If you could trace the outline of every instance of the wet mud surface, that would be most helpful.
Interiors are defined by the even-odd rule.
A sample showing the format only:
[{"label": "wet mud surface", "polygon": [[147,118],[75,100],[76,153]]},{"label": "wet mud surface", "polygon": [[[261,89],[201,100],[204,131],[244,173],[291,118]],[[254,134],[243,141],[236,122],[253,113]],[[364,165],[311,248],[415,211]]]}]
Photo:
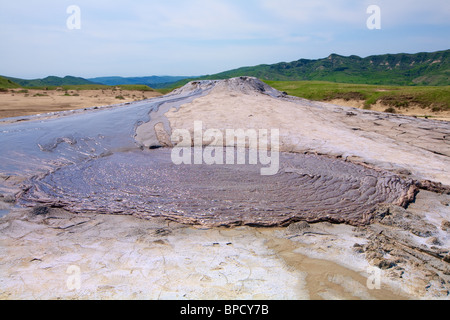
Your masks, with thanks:
[{"label": "wet mud surface", "polygon": [[205,165],[176,165],[171,162],[171,149],[123,152],[64,167],[40,179],[33,179],[30,185],[20,198],[24,204],[31,206],[61,207],[75,213],[93,212],[97,213],[134,215],[142,218],[161,217],[183,223],[213,227],[242,225],[261,226],[285,226],[292,222],[302,220],[310,222],[324,221],[362,225],[369,223],[378,206],[384,203],[404,206],[413,200],[415,188],[411,182],[390,173],[371,169],[338,159],[314,155],[282,153],[280,157],[280,170],[275,176],[261,176],[260,165]]}]

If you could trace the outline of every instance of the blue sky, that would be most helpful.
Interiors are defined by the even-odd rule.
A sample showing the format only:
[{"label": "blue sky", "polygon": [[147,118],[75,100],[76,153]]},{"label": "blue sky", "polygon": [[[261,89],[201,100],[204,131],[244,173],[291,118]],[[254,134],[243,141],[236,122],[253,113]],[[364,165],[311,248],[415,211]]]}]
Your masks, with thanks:
[{"label": "blue sky", "polygon": [[[302,58],[313,59],[323,58],[332,53],[365,56],[388,53],[433,51],[450,49],[450,0],[312,0],[308,1],[298,0],[132,0],[127,1],[117,0],[42,0],[38,1],[22,0],[7,1],[0,0],[0,74],[29,79],[53,75],[60,76],[71,75],[89,78],[99,76],[198,75],[211,74],[243,66],[250,66],[264,63],[289,62]],[[370,5],[378,5],[381,10],[381,30],[369,30],[365,24],[370,15],[366,11]],[[69,30],[65,24],[70,15],[66,11],[70,5],[79,6],[81,13],[81,29]]]}]

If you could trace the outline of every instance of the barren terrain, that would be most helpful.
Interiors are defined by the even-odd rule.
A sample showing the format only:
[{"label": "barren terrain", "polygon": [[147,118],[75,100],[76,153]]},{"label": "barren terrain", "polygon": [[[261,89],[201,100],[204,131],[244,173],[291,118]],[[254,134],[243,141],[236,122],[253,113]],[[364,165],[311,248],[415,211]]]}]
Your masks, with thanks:
[{"label": "barren terrain", "polygon": [[104,106],[115,104],[133,102],[131,101],[144,100],[162,95],[155,91],[141,91],[123,90],[119,89],[115,90],[111,89],[99,90],[51,90],[29,89],[11,89],[7,92],[0,92],[0,118],[4,118],[24,116],[70,110]]},{"label": "barren terrain", "polygon": [[[253,78],[243,77],[224,81],[195,81],[165,96],[124,105],[5,121],[0,123],[2,151],[0,173],[0,253],[0,299],[122,299],[448,299],[450,290],[450,126],[448,122],[379,112],[290,97]],[[289,186],[248,186],[254,177],[238,174],[219,175],[221,171],[192,169],[188,166],[175,170],[149,164],[158,157],[154,148],[172,148],[177,144],[169,138],[175,129],[183,129],[193,132],[194,121],[201,121],[205,129],[280,129],[280,151],[293,157],[302,154],[327,160],[325,165],[311,166],[282,159],[278,179],[289,175]],[[276,199],[285,207],[301,206],[302,187],[295,191],[297,181],[306,181],[303,186],[314,188],[311,203],[327,209],[323,212],[295,210],[298,215],[273,228],[258,228],[258,223],[244,218],[271,214],[258,191],[270,192],[268,199]],[[218,208],[217,200],[227,203],[235,216],[219,227],[202,219]],[[349,211],[343,205],[353,198],[374,200]],[[407,201],[373,195],[394,193],[398,185],[400,194],[408,194]],[[351,192],[339,194],[340,181],[352,182]],[[366,189],[357,187],[383,180],[386,175],[388,183]],[[333,214],[343,214],[351,220],[332,220]],[[193,181],[209,182],[196,185],[199,190],[185,187]],[[150,179],[164,180],[160,187]],[[336,188],[327,188],[327,181],[332,181]],[[211,190],[223,196],[214,198]],[[205,202],[195,203],[202,195]],[[313,181],[324,181],[318,187]],[[148,215],[138,211],[142,206]]]}]

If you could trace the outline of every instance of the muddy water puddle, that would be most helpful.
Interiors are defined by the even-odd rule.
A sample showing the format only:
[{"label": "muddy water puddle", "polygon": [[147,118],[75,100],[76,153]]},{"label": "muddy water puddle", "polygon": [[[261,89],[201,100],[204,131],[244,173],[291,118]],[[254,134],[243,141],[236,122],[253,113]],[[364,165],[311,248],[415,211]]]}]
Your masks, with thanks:
[{"label": "muddy water puddle", "polygon": [[266,243],[267,247],[275,253],[291,270],[295,270],[303,273],[306,275],[301,284],[308,293],[308,299],[317,300],[333,300],[337,299],[352,300],[358,299],[367,300],[403,300],[408,298],[396,290],[383,283],[377,288],[370,288],[370,279],[355,271],[345,267],[332,261],[312,258],[297,252],[297,245],[290,240],[276,237],[270,237]]},{"label": "muddy water puddle", "polygon": [[212,227],[244,225],[257,226],[283,226],[295,221],[304,220],[310,222],[326,221],[359,225],[368,223],[378,203],[403,203],[409,200],[412,183],[390,173],[374,170],[338,159],[315,155],[280,153],[280,169],[276,175],[264,176],[260,174],[261,165],[240,164],[228,165],[175,165],[171,159],[171,149],[121,152],[64,167],[40,179],[33,179],[28,189],[21,197],[21,201],[30,206],[40,205],[60,207],[75,213],[89,212],[134,215],[142,218],[161,217],[183,223]]}]

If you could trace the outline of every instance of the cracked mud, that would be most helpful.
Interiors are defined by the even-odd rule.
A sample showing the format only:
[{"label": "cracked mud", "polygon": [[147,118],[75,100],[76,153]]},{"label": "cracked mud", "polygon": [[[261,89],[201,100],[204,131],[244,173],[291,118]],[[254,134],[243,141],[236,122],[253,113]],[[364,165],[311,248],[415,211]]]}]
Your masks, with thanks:
[{"label": "cracked mud", "polygon": [[369,223],[378,205],[385,203],[405,206],[414,199],[415,187],[411,181],[404,180],[397,176],[340,160],[317,155],[282,154],[280,159],[282,167],[278,174],[271,176],[260,176],[259,165],[175,165],[171,161],[169,149],[118,153],[83,163],[62,168],[40,180],[35,180],[27,192],[20,198],[31,205],[36,204],[62,208],[77,213],[89,212],[135,215],[139,217],[164,217],[181,223],[217,226],[249,225],[258,226],[280,226],[301,220],[312,222],[325,221],[363,225]]}]

